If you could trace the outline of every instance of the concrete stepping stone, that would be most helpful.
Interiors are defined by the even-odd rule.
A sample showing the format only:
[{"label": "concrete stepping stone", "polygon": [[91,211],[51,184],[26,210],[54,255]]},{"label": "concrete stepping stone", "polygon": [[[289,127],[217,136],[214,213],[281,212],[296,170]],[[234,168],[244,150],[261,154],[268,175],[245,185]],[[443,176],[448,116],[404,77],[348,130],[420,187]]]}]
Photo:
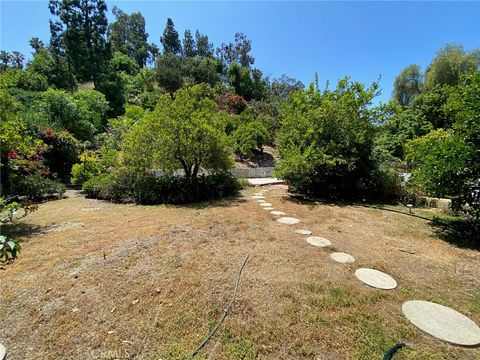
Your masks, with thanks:
[{"label": "concrete stepping stone", "polygon": [[263,207],[264,210],[267,210],[270,211],[275,209],[272,207]]},{"label": "concrete stepping stone", "polygon": [[354,263],[355,261],[354,257],[346,253],[339,252],[335,252],[330,254],[330,258],[335,261],[341,263]]},{"label": "concrete stepping stone", "polygon": [[360,268],[355,271],[355,274],[358,279],[364,283],[372,287],[386,290],[390,290],[396,288],[397,284],[396,280],[389,275],[380,271],[374,269],[364,268]]},{"label": "concrete stepping stone", "polygon": [[285,212],[279,211],[274,210],[274,211],[269,212],[273,215],[280,216],[285,215]]},{"label": "concrete stepping stone", "polygon": [[313,233],[309,230],[303,229],[299,229],[295,230],[295,233],[302,235],[310,235]]},{"label": "concrete stepping stone", "polygon": [[270,207],[273,205],[271,203],[263,202],[265,203],[260,203],[260,206],[265,207]]},{"label": "concrete stepping stone", "polygon": [[409,321],[426,333],[436,338],[456,345],[469,346],[475,346],[480,344],[480,328],[470,319],[457,311],[445,306],[431,302],[418,300],[405,301],[402,307],[402,311]]},{"label": "concrete stepping stone", "polygon": [[266,200],[260,199],[258,199],[257,202],[262,203],[266,202]]},{"label": "concrete stepping stone", "polygon": [[263,194],[263,192],[258,192],[253,194],[255,195],[253,196],[262,196]]},{"label": "concrete stepping stone", "polygon": [[255,195],[251,197],[254,199],[265,199],[265,196],[261,195]]},{"label": "concrete stepping stone", "polygon": [[299,223],[300,221],[299,219],[292,217],[281,217],[275,220],[277,221],[277,222],[285,224],[293,225]]},{"label": "concrete stepping stone", "polygon": [[4,345],[0,344],[0,360],[2,360],[6,359],[6,349]]},{"label": "concrete stepping stone", "polygon": [[306,239],[306,240],[309,244],[315,246],[320,247],[324,247],[331,246],[331,242],[329,240],[322,237],[316,236],[311,236]]}]

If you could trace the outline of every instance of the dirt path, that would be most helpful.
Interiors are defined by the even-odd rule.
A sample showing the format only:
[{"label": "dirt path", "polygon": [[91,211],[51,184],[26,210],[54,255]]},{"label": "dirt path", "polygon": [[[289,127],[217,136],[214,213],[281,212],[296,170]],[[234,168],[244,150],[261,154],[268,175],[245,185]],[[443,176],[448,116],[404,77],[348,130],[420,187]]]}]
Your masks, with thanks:
[{"label": "dirt path", "polygon": [[[396,355],[394,359],[480,359],[480,350],[455,347],[435,340],[416,329],[401,315],[400,307],[404,300],[415,299],[433,300],[457,309],[480,324],[480,255],[478,251],[457,248],[436,238],[428,222],[400,214],[353,206],[321,205],[312,206],[291,201],[286,195],[285,186],[275,186],[266,196],[274,208],[302,220],[298,227],[276,223],[273,216],[250,197],[257,189],[247,189],[241,198],[200,206],[185,207],[120,205],[74,197],[41,205],[38,211],[28,216],[22,229],[24,250],[16,263],[1,271],[0,338],[9,351],[9,359],[181,359],[186,357],[205,336],[217,320],[230,298],[238,268],[255,242],[255,251],[244,272],[236,305],[217,335],[202,352],[199,358],[230,359],[379,359],[386,349],[401,340],[410,344],[410,348]],[[353,274],[357,267],[371,267],[390,273],[400,285],[396,290],[387,292],[372,289],[358,282]],[[304,236],[293,233],[300,226],[331,240],[334,248],[319,249],[307,244]],[[334,250],[347,252],[355,257],[357,263],[346,265],[335,263],[327,256]],[[415,248],[416,255],[399,252],[398,247]]]}]

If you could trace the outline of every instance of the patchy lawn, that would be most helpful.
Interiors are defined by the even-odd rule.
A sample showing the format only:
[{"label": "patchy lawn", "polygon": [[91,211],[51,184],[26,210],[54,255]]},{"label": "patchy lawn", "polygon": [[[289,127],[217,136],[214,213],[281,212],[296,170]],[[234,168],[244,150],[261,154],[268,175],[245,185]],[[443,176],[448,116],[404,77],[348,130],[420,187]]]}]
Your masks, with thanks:
[{"label": "patchy lawn", "polygon": [[[43,204],[12,230],[22,235],[23,250],[18,261],[1,271],[0,340],[8,349],[10,359],[185,359],[213,327],[230,300],[239,268],[247,254],[256,246],[244,270],[236,303],[217,334],[200,353],[198,359],[382,359],[385,351],[399,341],[407,342],[410,346],[395,355],[394,360],[417,359],[480,359],[480,349],[456,347],[434,339],[411,325],[401,314],[401,305],[405,300],[418,299],[431,300],[454,308],[480,323],[480,251],[466,247],[457,247],[441,239],[428,221],[390,211],[350,205],[306,204],[289,200],[284,186],[275,186],[266,196],[276,209],[301,219],[299,226],[280,225],[250,197],[257,189],[246,189],[241,198],[204,205],[182,207],[117,205],[76,196]],[[353,274],[357,267],[372,267],[386,272],[397,280],[399,287],[392,291],[375,290],[359,282]],[[297,228],[307,228],[333,242],[332,248],[320,249],[307,244],[304,237],[293,232]],[[344,265],[331,261],[328,255],[334,250],[347,252],[355,257],[357,263]],[[399,247],[414,248],[416,255],[400,252]]]}]

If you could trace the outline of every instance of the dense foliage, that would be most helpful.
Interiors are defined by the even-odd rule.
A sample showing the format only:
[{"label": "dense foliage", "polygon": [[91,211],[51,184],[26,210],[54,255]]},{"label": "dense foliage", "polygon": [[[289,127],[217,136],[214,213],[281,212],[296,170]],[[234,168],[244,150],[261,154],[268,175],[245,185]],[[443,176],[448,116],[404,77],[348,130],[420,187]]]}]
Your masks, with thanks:
[{"label": "dense foliage", "polygon": [[357,82],[352,82],[348,77],[338,82],[337,89],[320,92],[316,84],[312,84],[308,90],[296,92],[288,97],[282,108],[281,127],[278,136],[278,147],[281,159],[277,172],[280,177],[289,181],[294,191],[316,196],[339,198],[355,198],[374,195],[379,185],[376,178],[378,169],[372,158],[372,152],[374,135],[373,114],[369,107],[378,87],[376,83],[367,88]]},{"label": "dense foliage", "polygon": [[437,129],[424,136],[411,141],[407,145],[407,158],[414,167],[413,172],[414,180],[431,195],[439,197],[450,196],[453,200],[453,207],[457,210],[467,207],[469,213],[476,218],[480,218],[480,72],[476,71],[463,77],[459,86],[449,99],[447,105],[450,111],[455,113],[455,121],[452,127],[448,129]]},{"label": "dense foliage", "polygon": [[206,34],[187,29],[179,34],[172,19],[166,18],[165,28],[157,43],[150,42],[145,19],[140,12],[126,13],[117,7],[113,8],[114,21],[108,23],[106,2],[102,0],[50,0],[50,37],[48,41],[34,37],[29,41],[33,51],[30,59],[17,51],[0,51],[0,145],[2,194],[38,201],[62,194],[66,184],[82,185],[87,195],[117,201],[135,201],[141,203],[180,203],[210,199],[234,193],[238,183],[226,173],[235,157],[250,158],[269,144],[279,151],[278,175],[288,181],[292,190],[313,196],[342,198],[369,197],[386,200],[399,197],[402,191],[395,168],[413,172],[412,185],[429,195],[451,197],[456,210],[466,210],[478,217],[479,146],[478,131],[479,98],[478,73],[480,58],[478,50],[465,51],[461,45],[450,44],[439,50],[425,71],[413,64],[403,68],[395,80],[392,101],[374,107],[372,101],[378,90],[377,84],[367,87],[348,78],[341,80],[335,89],[319,90],[316,82],[306,90],[301,82],[286,75],[270,80],[255,64],[252,41],[243,33],[236,33],[233,40],[215,48]]}]

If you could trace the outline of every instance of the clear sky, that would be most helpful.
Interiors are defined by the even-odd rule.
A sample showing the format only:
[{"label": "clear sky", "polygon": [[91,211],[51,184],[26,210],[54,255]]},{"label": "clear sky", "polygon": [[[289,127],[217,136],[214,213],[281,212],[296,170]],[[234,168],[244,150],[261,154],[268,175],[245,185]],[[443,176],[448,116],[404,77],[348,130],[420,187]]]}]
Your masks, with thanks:
[{"label": "clear sky", "polygon": [[[402,68],[414,63],[425,69],[439,48],[450,42],[462,44],[467,51],[480,47],[480,1],[470,2],[309,2],[210,2],[108,1],[109,19],[113,18],[111,10],[115,4],[125,12],[141,11],[146,20],[149,41],[157,44],[165,26],[166,18],[171,16],[181,37],[187,28],[207,34],[216,47],[222,43],[232,41],[235,32],[244,32],[253,42],[252,53],[256,60],[254,66],[259,68],[270,78],[279,76],[284,73],[309,84],[317,71],[321,85],[327,80],[332,84],[345,75],[349,75],[354,79],[368,84],[381,76],[382,95],[376,100],[384,102],[390,98],[393,80]],[[35,35],[47,43],[49,38],[48,20],[51,16],[48,9],[48,1],[1,1],[1,28],[0,49],[10,51],[17,50],[31,57],[28,40]]]}]

